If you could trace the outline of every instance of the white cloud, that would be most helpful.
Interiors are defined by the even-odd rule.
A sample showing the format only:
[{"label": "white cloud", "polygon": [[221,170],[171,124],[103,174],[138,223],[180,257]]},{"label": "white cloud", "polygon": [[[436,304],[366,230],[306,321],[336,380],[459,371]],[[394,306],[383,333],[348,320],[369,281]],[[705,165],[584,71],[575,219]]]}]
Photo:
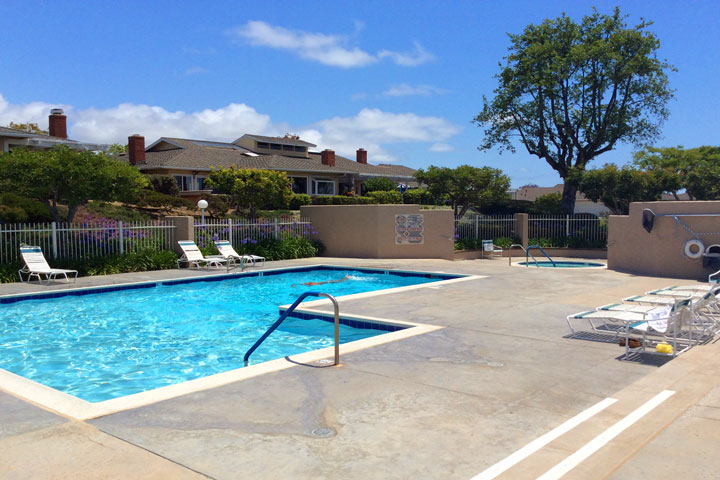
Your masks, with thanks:
[{"label": "white cloud", "polygon": [[423,49],[421,45],[417,42],[414,42],[414,51],[409,53],[403,53],[384,50],[378,53],[378,58],[384,58],[389,57],[397,64],[403,66],[417,66],[434,60],[435,56]]},{"label": "white cloud", "polygon": [[382,94],[386,96],[425,96],[438,95],[447,93],[447,90],[429,85],[412,85],[403,83],[403,84],[394,85],[389,88]]},{"label": "white cloud", "polygon": [[460,129],[443,118],[420,116],[413,113],[404,113],[400,114],[387,112],[376,109],[363,109],[355,117],[335,117],[315,123],[314,127],[321,135],[315,142],[319,148],[331,148],[341,155],[353,158],[357,148],[362,147],[369,151],[368,160],[374,163],[381,162],[386,163],[398,160],[384,149],[383,145],[402,143],[420,143],[445,140],[458,133]]},{"label": "white cloud", "polygon": [[64,109],[68,117],[68,129],[71,138],[91,143],[126,143],[128,136],[137,133],[145,136],[147,145],[163,136],[210,140],[231,141],[246,133],[275,136],[290,132],[298,133],[301,138],[318,145],[319,149],[330,148],[349,158],[354,158],[356,150],[361,147],[369,151],[368,160],[373,163],[386,163],[398,160],[386,150],[387,145],[437,142],[432,148],[460,132],[459,128],[442,117],[422,116],[412,113],[393,113],[375,109],[363,109],[353,117],[333,117],[304,126],[292,126],[281,122],[273,123],[269,115],[260,113],[246,104],[235,103],[216,109],[206,109],[194,112],[170,111],[158,106],[123,104],[107,109],[75,109],[71,106],[55,103],[37,102],[21,105],[11,104],[0,94],[0,125],[7,125],[12,121],[18,123],[36,122],[42,128],[47,128],[49,109],[60,107]]},{"label": "white cloud", "polygon": [[429,151],[436,152],[446,152],[453,151],[454,147],[446,143],[435,143],[429,147]]},{"label": "white cloud", "polygon": [[[243,40],[254,46],[260,46],[290,51],[305,59],[319,62],[326,65],[347,68],[367,66],[387,57],[402,66],[416,66],[434,59],[433,55],[426,51],[416,42],[414,51],[409,53],[402,53],[384,50],[375,55],[367,52],[357,47],[347,47],[348,37],[344,35],[332,35],[287,29],[282,27],[274,26],[262,21],[250,21],[246,24],[232,29],[227,32],[232,38]],[[364,27],[364,23],[355,21],[355,37]]]},{"label": "white cloud", "polygon": [[316,61],[328,65],[348,68],[368,65],[377,61],[375,57],[357,48],[348,49],[342,46],[346,39],[342,36],[296,31],[270,25],[261,21],[250,21],[245,25],[234,29],[229,32],[232,36],[244,39],[254,46],[261,46],[292,51],[303,58]]}]

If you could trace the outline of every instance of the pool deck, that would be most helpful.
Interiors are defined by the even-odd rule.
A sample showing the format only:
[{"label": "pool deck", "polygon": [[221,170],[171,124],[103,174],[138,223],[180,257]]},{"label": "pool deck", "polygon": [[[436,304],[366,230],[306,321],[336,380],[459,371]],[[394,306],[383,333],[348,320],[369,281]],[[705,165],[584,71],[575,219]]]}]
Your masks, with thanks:
[{"label": "pool deck", "polygon": [[[320,264],[471,274],[486,278],[340,302],[341,313],[436,325],[443,328],[349,353],[341,351],[341,366],[330,367],[287,360],[288,368],[85,421],[60,415],[14,395],[0,386],[0,478],[134,478],[217,478],[470,479],[498,463],[507,469],[496,477],[487,473],[483,478],[571,478],[652,479],[718,478],[720,460],[720,342],[699,346],[667,363],[654,357],[621,362],[625,350],[614,344],[569,338],[565,316],[656,288],[693,281],[636,276],[600,269],[538,269],[508,266],[507,259],[458,261],[428,260],[378,260],[322,258],[267,263],[265,268]],[[75,288],[206,275],[202,272],[172,271],[80,278]],[[603,408],[550,441],[539,443],[560,425],[603,401]],[[0,295],[64,289],[68,286],[0,285]],[[509,457],[526,445],[533,447],[526,458]],[[652,398],[657,401],[642,414],[638,410]]]}]

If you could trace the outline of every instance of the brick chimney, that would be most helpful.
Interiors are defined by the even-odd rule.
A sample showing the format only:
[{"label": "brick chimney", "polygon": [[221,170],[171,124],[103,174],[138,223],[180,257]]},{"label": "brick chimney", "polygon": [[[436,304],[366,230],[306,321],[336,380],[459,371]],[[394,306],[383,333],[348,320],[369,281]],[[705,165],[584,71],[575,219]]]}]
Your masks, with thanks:
[{"label": "brick chimney", "polygon": [[331,167],[335,167],[335,152],[332,150],[327,149],[321,152],[321,158],[322,164],[327,165]]},{"label": "brick chimney", "polygon": [[361,148],[357,150],[356,155],[356,159],[357,163],[366,164],[367,164],[367,152],[365,149]]},{"label": "brick chimney", "polygon": [[51,114],[49,116],[49,135],[52,136],[62,138],[67,138],[67,126],[66,117],[62,109],[57,108],[51,110]]},{"label": "brick chimney", "polygon": [[128,137],[128,147],[129,161],[131,165],[136,165],[140,163],[145,163],[145,141],[144,137],[138,134],[134,134]]}]

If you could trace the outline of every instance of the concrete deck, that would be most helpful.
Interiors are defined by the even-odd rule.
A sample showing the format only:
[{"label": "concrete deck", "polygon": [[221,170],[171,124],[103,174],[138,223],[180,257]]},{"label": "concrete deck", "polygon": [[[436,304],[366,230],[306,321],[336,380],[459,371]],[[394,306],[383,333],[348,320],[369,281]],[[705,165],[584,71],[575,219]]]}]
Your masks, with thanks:
[{"label": "concrete deck", "polygon": [[[567,472],[563,478],[661,479],[668,478],[717,478],[720,467],[720,404],[720,343],[699,346],[667,363],[619,361],[624,350],[615,344],[570,339],[564,316],[648,290],[689,281],[642,277],[603,270],[556,270],[509,267],[506,259],[461,261],[325,259],[269,262],[265,268],[319,263],[487,275],[486,278],[358,300],[341,301],[341,313],[441,325],[442,329],[351,353],[341,354],[342,366],[322,368],[301,365],[87,421],[63,417],[0,390],[0,478],[54,478],[393,478],[470,479],[609,396],[617,401],[504,471],[498,478],[538,478],[665,389],[676,393]],[[166,271],[78,279],[78,287],[199,275],[195,272]],[[0,286],[0,294],[68,288],[60,285],[45,287],[12,284]]]}]

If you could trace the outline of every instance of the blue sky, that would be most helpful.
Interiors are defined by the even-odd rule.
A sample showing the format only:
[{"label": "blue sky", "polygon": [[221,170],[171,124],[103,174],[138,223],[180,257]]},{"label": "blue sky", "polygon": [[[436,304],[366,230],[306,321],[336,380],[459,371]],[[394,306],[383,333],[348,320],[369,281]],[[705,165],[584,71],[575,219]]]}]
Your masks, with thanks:
[{"label": "blue sky", "polygon": [[[520,33],[526,25],[565,13],[578,20],[594,6],[606,14],[619,2],[549,1],[359,1],[269,1],[217,2],[164,1],[86,2],[0,1],[0,18],[8,19],[0,30],[2,74],[0,78],[0,124],[31,121],[46,127],[49,108],[60,106],[67,112],[70,137],[80,140],[106,143],[123,142],[133,133],[143,134],[148,144],[162,135],[231,141],[245,133],[276,135],[291,133],[352,158],[357,147],[367,148],[370,163],[393,162],[413,167],[472,165],[497,167],[510,175],[514,188],[531,182],[545,187],[561,181],[549,166],[519,149],[517,154],[477,151],[483,132],[470,121],[481,109],[483,95],[491,96],[496,83],[494,76],[509,44],[506,33]],[[658,146],[718,145],[720,56],[720,1],[637,1],[619,4],[632,25],[642,17],[655,22],[651,29],[661,41],[660,55],[679,69],[669,77],[676,94]],[[622,145],[589,164],[624,163],[631,158],[633,146]]]}]

